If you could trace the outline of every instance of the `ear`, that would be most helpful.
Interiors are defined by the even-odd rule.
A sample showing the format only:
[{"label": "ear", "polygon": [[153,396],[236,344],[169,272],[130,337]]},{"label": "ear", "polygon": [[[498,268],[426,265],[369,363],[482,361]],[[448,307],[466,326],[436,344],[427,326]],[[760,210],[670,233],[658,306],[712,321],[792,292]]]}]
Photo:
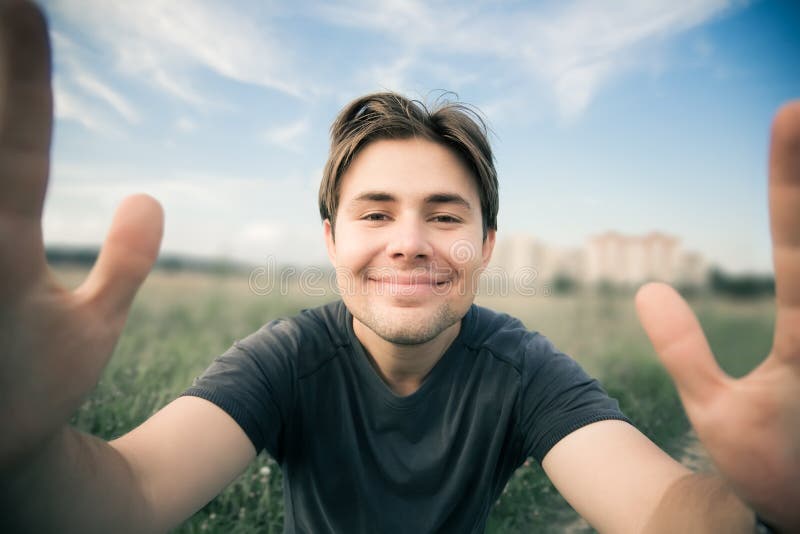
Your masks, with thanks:
[{"label": "ear", "polygon": [[487,232],[486,238],[484,239],[482,247],[482,268],[486,268],[490,261],[494,247],[496,239],[496,230],[490,228]]},{"label": "ear", "polygon": [[329,219],[325,219],[323,222],[323,229],[327,252],[329,260],[334,267],[336,266],[336,254],[334,236],[334,232],[333,228]]}]

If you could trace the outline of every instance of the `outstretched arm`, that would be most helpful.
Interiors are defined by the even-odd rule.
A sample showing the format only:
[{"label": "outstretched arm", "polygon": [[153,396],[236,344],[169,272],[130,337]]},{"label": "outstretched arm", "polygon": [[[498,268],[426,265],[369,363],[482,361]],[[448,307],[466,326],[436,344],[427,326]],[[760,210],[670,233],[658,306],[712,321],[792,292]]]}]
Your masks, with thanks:
[{"label": "outstretched arm", "polygon": [[42,238],[41,217],[48,176],[52,113],[49,46],[44,18],[35,6],[23,0],[0,0],[0,425],[0,532],[136,532],[165,531],[198,509],[241,472],[256,453],[252,444],[236,423],[222,410],[199,398],[179,398],[133,432],[110,444],[67,427],[67,421],[99,379],[125,322],[130,303],[158,254],[163,218],[159,204],[144,195],[127,198],[118,209],[97,262],[85,283],[72,293],[59,286],[47,269]]},{"label": "outstretched arm", "polygon": [[111,443],[64,426],[44,444],[36,448],[29,457],[4,467],[0,484],[0,531],[4,532],[159,533],[175,527],[202,507],[238,476],[255,457],[255,450],[249,439],[234,420],[216,405],[196,397],[181,397],[164,408],[136,429]]},{"label": "outstretched arm", "polygon": [[542,461],[547,474],[572,506],[601,532],[688,533],[751,533],[755,527],[755,512],[779,532],[800,532],[800,101],[781,108],[774,120],[770,158],[769,194],[776,281],[777,319],[772,350],[765,360],[746,377],[736,380],[726,375],[717,364],[695,315],[673,289],[663,284],[648,284],[637,293],[636,303],[640,319],[666,369],[671,373],[694,429],[716,465],[719,475],[696,475],[672,459],[629,424],[606,420],[582,428],[558,442]]},{"label": "outstretched arm", "polygon": [[558,490],[580,515],[600,532],[620,534],[673,534],[709,534],[721,532],[728,534],[752,534],[755,523],[753,513],[718,477],[695,474],[665,453],[634,427],[622,421],[602,421],[584,427],[570,434],[556,444],[543,460],[543,468]]}]

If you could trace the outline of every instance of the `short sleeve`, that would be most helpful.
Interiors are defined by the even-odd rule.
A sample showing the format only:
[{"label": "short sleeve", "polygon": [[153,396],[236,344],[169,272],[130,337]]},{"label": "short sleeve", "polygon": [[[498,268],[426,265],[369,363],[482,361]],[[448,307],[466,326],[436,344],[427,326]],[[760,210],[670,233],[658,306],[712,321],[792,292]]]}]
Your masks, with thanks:
[{"label": "short sleeve", "polygon": [[570,433],[586,425],[603,420],[620,420],[630,422],[621,411],[616,400],[609,397],[597,380],[590,377],[575,360],[560,352],[543,335],[531,334],[531,338],[526,342],[522,373],[521,404],[521,429],[525,457],[533,457],[539,464],[555,444]]},{"label": "short sleeve", "polygon": [[291,415],[295,378],[293,354],[297,344],[282,327],[280,320],[267,325],[244,340],[236,342],[230,349],[216,359],[200,377],[181,395],[201,397],[217,405],[232,417],[240,426],[252,442],[257,452],[265,449],[279,463],[283,455],[282,438]]}]

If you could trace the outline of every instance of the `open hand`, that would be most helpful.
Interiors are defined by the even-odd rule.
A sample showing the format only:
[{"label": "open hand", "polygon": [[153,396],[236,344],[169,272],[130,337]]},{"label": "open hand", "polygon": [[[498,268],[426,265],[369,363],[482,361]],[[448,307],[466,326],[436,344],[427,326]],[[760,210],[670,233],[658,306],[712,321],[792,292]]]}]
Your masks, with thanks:
[{"label": "open hand", "polygon": [[745,377],[735,380],[725,374],[716,363],[698,321],[685,302],[674,290],[663,284],[647,284],[637,294],[637,306],[640,319],[664,365],[672,376],[691,422],[718,469],[737,494],[769,522],[786,532],[800,532],[800,101],[784,106],[776,115],[773,125],[770,157],[769,198],[776,290],[776,324],[771,352],[759,366]]},{"label": "open hand", "polygon": [[162,233],[163,217],[159,204],[145,195],[127,198],[118,209],[97,262],[86,281],[72,293],[59,286],[46,266],[42,236],[41,217],[47,183],[52,119],[52,94],[50,80],[50,54],[46,24],[40,10],[23,0],[0,0],[0,423],[4,427],[0,441],[0,472],[13,467],[38,449],[63,426],[85,396],[94,387],[116,343],[135,292],[148,273],[156,257]]}]

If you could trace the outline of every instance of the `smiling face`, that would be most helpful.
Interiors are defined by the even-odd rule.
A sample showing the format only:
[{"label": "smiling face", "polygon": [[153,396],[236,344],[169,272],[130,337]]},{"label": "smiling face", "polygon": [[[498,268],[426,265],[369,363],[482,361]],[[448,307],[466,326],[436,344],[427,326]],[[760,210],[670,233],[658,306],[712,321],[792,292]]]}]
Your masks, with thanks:
[{"label": "smiling face", "polygon": [[428,342],[459,321],[473,302],[479,272],[488,263],[494,243],[495,231],[490,229],[484,241],[480,202],[475,180],[466,166],[451,150],[438,143],[418,138],[398,140],[380,140],[370,143],[359,152],[342,178],[334,232],[328,220],[323,223],[329,256],[337,272],[337,281],[344,301],[354,318],[387,342],[408,345]]}]

